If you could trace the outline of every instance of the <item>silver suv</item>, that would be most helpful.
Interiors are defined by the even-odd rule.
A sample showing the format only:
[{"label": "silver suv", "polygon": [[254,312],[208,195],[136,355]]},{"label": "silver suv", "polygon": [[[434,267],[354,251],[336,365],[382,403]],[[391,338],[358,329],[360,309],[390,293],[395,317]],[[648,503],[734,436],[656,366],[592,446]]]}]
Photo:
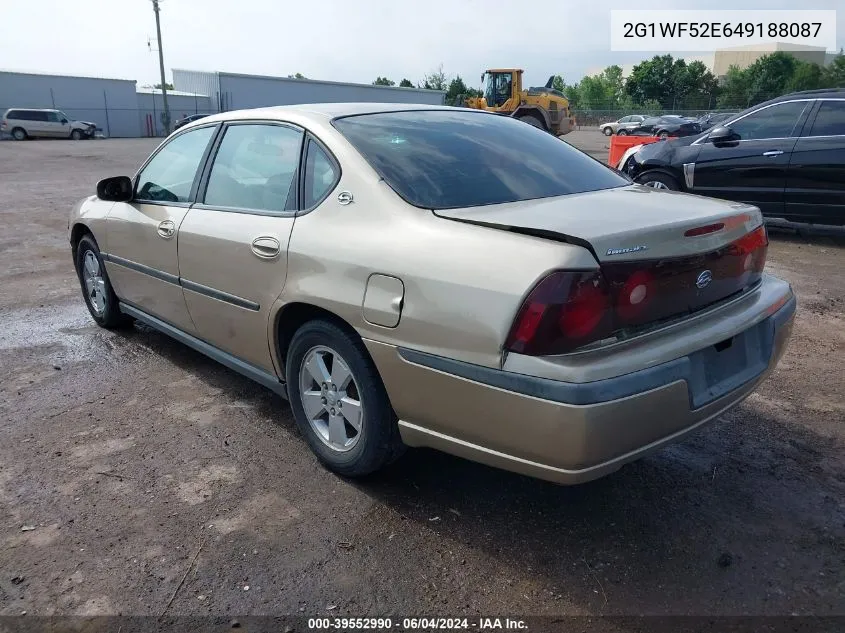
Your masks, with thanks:
[{"label": "silver suv", "polygon": [[63,111],[52,109],[33,109],[13,108],[6,111],[0,123],[0,134],[5,133],[9,134],[16,140],[23,140],[36,137],[57,138],[70,138],[76,140],[93,137],[97,128],[96,123],[71,120]]}]

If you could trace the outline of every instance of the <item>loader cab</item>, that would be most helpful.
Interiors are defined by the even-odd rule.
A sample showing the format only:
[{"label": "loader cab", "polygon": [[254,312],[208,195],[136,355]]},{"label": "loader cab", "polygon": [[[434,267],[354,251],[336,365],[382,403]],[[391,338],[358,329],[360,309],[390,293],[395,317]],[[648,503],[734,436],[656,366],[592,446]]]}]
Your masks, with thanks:
[{"label": "loader cab", "polygon": [[482,81],[484,85],[484,96],[489,109],[502,110],[506,111],[514,109],[519,100],[516,96],[521,88],[521,71],[510,69],[504,70],[487,70],[482,76]]}]

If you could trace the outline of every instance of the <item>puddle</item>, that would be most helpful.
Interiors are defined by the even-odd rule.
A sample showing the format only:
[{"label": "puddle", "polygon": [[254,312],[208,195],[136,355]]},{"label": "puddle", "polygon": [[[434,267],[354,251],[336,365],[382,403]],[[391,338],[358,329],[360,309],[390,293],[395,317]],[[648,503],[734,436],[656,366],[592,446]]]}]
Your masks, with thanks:
[{"label": "puddle", "polygon": [[3,325],[0,329],[0,351],[20,350],[39,347],[58,348],[57,353],[53,356],[57,362],[72,362],[93,359],[102,359],[104,346],[109,354],[119,349],[135,355],[149,352],[146,348],[117,333],[102,329],[94,323],[84,305],[76,302],[40,308],[31,308],[7,311],[3,313]]}]

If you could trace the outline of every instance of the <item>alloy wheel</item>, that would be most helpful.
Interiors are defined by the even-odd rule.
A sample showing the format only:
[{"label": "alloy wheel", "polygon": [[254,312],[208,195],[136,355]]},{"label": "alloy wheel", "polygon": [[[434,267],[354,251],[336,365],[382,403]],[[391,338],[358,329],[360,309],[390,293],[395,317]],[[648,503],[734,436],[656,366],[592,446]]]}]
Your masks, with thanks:
[{"label": "alloy wheel", "polygon": [[359,442],[363,429],[364,410],[358,385],[347,362],[334,350],[325,346],[317,346],[312,348],[304,355],[299,372],[300,397],[304,411],[312,430],[321,441],[334,451],[341,452],[349,451]]},{"label": "alloy wheel", "polygon": [[99,316],[104,314],[106,307],[106,284],[101,270],[100,263],[94,252],[89,250],[84,254],[82,276],[86,292],[86,296],[94,312]]}]

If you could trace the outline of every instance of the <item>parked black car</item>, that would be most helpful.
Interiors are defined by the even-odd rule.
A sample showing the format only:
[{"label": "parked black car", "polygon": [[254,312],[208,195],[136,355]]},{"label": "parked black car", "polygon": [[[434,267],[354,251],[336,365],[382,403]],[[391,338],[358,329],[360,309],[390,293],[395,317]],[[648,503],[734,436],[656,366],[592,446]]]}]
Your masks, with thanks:
[{"label": "parked black car", "polygon": [[701,128],[698,123],[677,115],[662,115],[664,116],[651,117],[647,118],[637,127],[629,131],[629,135],[640,136],[656,136],[662,139],[670,137],[683,137],[701,133]]},{"label": "parked black car", "polygon": [[179,120],[174,123],[174,131],[187,124],[188,123],[201,119],[210,115],[206,114],[192,114],[194,115],[189,115]]},{"label": "parked black car", "polygon": [[845,226],[845,88],[796,92],[757,105],[700,135],[645,145],[625,162],[620,168],[638,183],[662,189],[678,190],[753,204],[769,218],[778,218],[793,222]]}]

